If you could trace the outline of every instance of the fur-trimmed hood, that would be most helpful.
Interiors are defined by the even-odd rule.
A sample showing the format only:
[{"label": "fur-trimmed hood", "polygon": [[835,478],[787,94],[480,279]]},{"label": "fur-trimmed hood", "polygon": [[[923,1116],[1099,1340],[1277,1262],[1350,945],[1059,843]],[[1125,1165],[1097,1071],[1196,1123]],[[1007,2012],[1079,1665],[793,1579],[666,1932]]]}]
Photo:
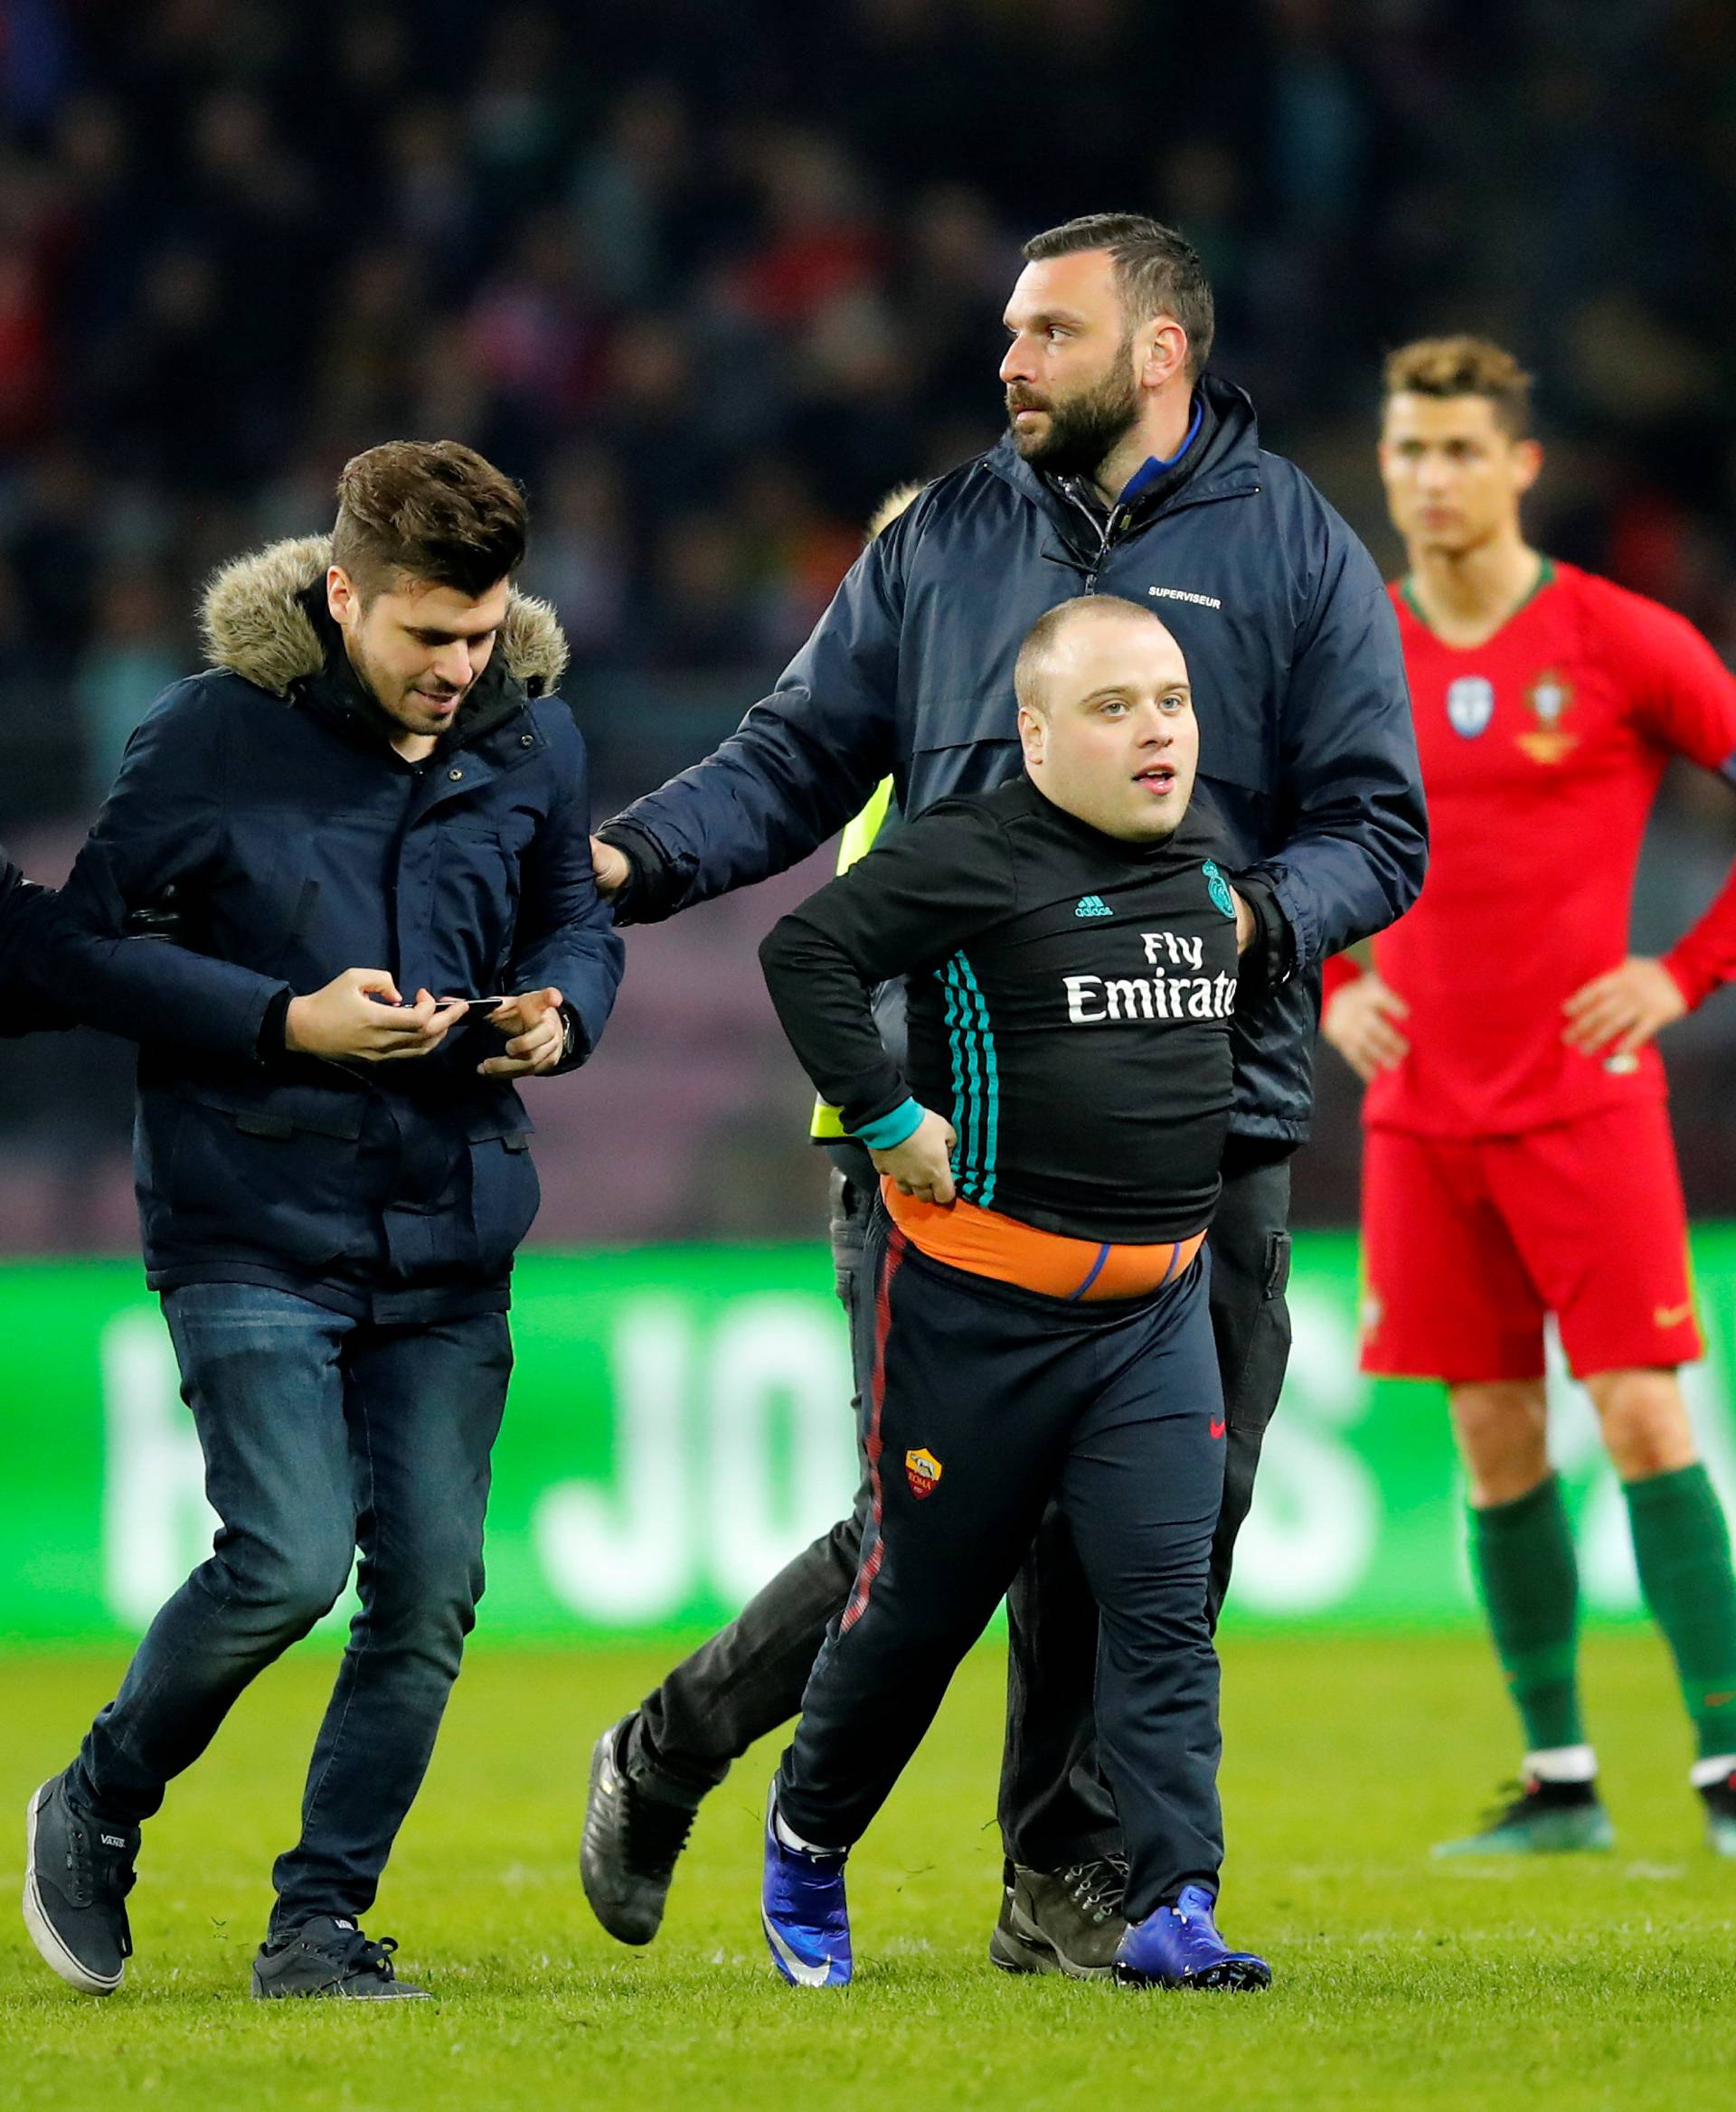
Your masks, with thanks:
[{"label": "fur-trimmed hood", "polygon": [[[201,633],[209,661],[280,697],[297,683],[319,672],[325,659],[318,635],[301,599],[323,578],[332,560],[329,536],[286,539],[231,561],[210,580],[201,606]],[[569,660],[568,645],[551,605],[514,589],[499,640],[506,673],[533,696],[552,693]]]}]

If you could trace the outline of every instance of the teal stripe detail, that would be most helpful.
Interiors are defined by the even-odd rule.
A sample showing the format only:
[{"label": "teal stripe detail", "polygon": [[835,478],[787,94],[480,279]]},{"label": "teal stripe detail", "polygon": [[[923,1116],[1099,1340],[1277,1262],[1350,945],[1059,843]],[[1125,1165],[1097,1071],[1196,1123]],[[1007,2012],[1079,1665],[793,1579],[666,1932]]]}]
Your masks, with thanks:
[{"label": "teal stripe detail", "polygon": [[976,1097],[971,1006],[958,973],[958,957],[945,963],[944,975],[948,995],[948,1020],[950,1031],[955,1099],[953,1124],[958,1140],[953,1155],[953,1170],[961,1192],[970,1196],[974,1188],[975,1136]]},{"label": "teal stripe detail", "polygon": [[[959,984],[959,1004],[964,1025],[963,1038],[968,1095],[968,1135],[962,1157],[969,1184],[967,1191],[974,1196],[980,1179],[982,1162],[982,1126],[984,1090],[975,1009],[970,995]],[[962,953],[948,965],[955,976],[965,966]]]},{"label": "teal stripe detail", "polygon": [[958,1024],[958,997],[952,984],[949,963],[944,976],[945,1002],[945,1021],[948,1027],[951,1057],[951,1080],[953,1097],[951,1121],[958,1140],[951,1154],[952,1168],[955,1176],[958,1175],[965,1127],[962,1045]]},{"label": "teal stripe detail", "polygon": [[976,1199],[985,1207],[991,1204],[995,1190],[998,1140],[999,1096],[997,1058],[988,1007],[966,956],[961,952],[956,957],[974,1002],[976,1044],[980,1050],[986,1098],[986,1119],[982,1157],[980,1192]]}]

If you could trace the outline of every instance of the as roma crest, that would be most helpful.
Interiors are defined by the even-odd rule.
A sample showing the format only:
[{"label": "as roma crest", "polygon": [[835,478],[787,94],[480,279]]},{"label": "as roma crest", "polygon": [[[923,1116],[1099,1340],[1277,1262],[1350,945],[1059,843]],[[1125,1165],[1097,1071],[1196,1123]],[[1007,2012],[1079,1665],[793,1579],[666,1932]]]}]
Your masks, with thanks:
[{"label": "as roma crest", "polygon": [[920,1447],[907,1451],[904,1463],[907,1478],[913,1495],[918,1500],[924,1500],[932,1494],[940,1482],[944,1470],[941,1463],[928,1449]]},{"label": "as roma crest", "polygon": [[1561,723],[1574,702],[1572,686],[1554,669],[1544,669],[1524,693],[1524,700],[1535,722],[1535,730],[1515,735],[1518,746],[1536,762],[1545,765],[1559,764],[1578,744],[1578,736],[1564,731]]}]

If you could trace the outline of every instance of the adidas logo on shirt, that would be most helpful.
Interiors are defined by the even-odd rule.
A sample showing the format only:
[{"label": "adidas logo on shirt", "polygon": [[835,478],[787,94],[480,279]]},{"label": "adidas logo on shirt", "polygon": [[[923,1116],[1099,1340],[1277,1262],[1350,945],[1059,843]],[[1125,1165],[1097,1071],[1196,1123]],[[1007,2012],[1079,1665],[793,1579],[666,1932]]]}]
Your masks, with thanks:
[{"label": "adidas logo on shirt", "polygon": [[1098,894],[1090,894],[1080,899],[1074,912],[1077,918],[1093,918],[1110,917],[1113,913]]}]

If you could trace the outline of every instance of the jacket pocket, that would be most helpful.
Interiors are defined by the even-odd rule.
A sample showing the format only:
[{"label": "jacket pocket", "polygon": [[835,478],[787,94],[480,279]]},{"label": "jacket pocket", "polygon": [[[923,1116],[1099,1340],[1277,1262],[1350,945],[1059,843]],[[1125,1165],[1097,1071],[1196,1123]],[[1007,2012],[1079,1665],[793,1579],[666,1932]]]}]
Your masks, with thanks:
[{"label": "jacket pocket", "polygon": [[909,774],[909,811],[917,815],[942,797],[992,790],[1018,773],[1021,754],[1011,697],[994,695],[935,705],[920,712],[914,732]]},{"label": "jacket pocket", "polygon": [[470,1177],[470,1213],[476,1268],[487,1277],[504,1275],[535,1218],[541,1201],[540,1184],[530,1150],[533,1125],[521,1108],[509,1108],[472,1118],[467,1131]]},{"label": "jacket pocket", "polygon": [[219,1088],[193,1087],[172,1094],[174,1135],[156,1219],[160,1241],[170,1249],[269,1255],[298,1268],[315,1270],[372,1252],[372,1239],[360,1190],[359,1146],[363,1117],[361,1098],[280,1089],[265,1100]]},{"label": "jacket pocket", "polygon": [[1268,1304],[1285,1296],[1289,1280],[1292,1252],[1292,1235],[1287,1231],[1275,1231],[1268,1235],[1260,1303]]},{"label": "jacket pocket", "polygon": [[1265,795],[1271,790],[1276,776],[1275,761],[1267,744],[1250,730],[1240,727],[1212,726],[1201,723],[1198,775],[1202,780],[1234,787],[1239,791]]},{"label": "jacket pocket", "polygon": [[910,731],[911,755],[937,754],[957,748],[1017,748],[1019,744],[1019,716],[1010,683],[1005,690],[981,690],[974,695],[951,697],[920,706]]}]

